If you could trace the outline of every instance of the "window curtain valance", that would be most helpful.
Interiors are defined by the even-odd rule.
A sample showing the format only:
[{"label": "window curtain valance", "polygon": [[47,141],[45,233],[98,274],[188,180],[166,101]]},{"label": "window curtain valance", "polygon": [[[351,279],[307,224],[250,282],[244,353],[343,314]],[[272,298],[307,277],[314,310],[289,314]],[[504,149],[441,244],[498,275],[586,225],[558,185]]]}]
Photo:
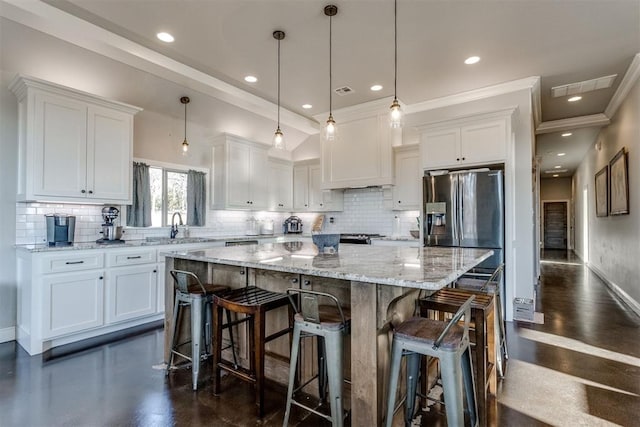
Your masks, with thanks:
[{"label": "window curtain valance", "polygon": [[133,162],[133,176],[132,199],[132,203],[127,210],[127,225],[133,227],[147,227],[151,226],[151,192],[150,185],[149,166],[144,163]]},{"label": "window curtain valance", "polygon": [[206,212],[207,208],[206,199],[206,174],[203,172],[193,170],[189,170],[187,176],[187,225],[192,226],[205,226],[206,222]]}]

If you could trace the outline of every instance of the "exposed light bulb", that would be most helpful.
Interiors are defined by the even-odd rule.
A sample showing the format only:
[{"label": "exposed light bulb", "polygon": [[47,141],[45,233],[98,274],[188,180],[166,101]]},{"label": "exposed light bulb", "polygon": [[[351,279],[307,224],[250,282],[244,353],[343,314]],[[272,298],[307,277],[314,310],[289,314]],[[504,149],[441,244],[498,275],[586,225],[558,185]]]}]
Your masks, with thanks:
[{"label": "exposed light bulb", "polygon": [[284,150],[285,149],[284,138],[283,134],[279,126],[275,132],[273,140],[273,147],[280,150]]},{"label": "exposed light bulb", "polygon": [[325,130],[325,138],[327,141],[331,141],[335,139],[336,133],[336,125],[335,120],[334,120],[332,115],[330,114],[327,120]]},{"label": "exposed light bulb", "polygon": [[390,124],[392,128],[398,128],[402,127],[402,110],[398,100],[394,99],[392,104],[390,108]]},{"label": "exposed light bulb", "polygon": [[184,153],[188,152],[189,146],[189,145],[186,139],[185,139],[182,144],[182,152]]}]

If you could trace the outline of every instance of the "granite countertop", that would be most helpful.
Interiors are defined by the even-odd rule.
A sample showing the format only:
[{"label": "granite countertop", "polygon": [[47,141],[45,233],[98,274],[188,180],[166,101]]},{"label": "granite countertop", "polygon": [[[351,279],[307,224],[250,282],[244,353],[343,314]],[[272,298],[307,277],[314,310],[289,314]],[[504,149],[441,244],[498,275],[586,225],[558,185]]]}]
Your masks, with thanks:
[{"label": "granite countertop", "polygon": [[301,235],[260,235],[256,236],[238,235],[230,236],[198,237],[182,237],[171,239],[167,237],[149,237],[145,239],[129,240],[125,240],[124,243],[113,243],[109,244],[93,242],[79,242],[69,246],[49,246],[45,244],[15,245],[16,249],[31,252],[47,252],[77,250],[98,249],[112,249],[151,246],[173,245],[203,243],[251,240],[270,239],[274,238],[279,239],[292,239],[310,237]]},{"label": "granite countertop", "polygon": [[208,248],[201,250],[162,252],[164,256],[182,259],[262,269],[355,281],[432,290],[436,290],[445,286],[493,254],[493,250],[481,249],[430,247],[421,248],[362,245],[340,245],[338,253],[332,254],[319,254],[315,245],[307,242],[295,242],[295,244],[281,243],[267,243],[258,245]]},{"label": "granite countertop", "polygon": [[379,237],[372,237],[371,240],[393,241],[404,241],[415,242],[419,242],[419,239],[411,236],[381,236]]}]

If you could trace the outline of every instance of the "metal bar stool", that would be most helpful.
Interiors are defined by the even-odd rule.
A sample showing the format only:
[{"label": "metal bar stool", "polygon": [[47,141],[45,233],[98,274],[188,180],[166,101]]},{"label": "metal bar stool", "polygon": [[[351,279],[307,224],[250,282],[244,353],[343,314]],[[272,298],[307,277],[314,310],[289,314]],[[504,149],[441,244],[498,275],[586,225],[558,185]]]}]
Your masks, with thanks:
[{"label": "metal bar stool", "polygon": [[496,353],[496,362],[498,377],[504,378],[508,356],[508,352],[506,340],[506,331],[504,313],[501,295],[501,285],[504,269],[504,264],[500,264],[487,280],[463,276],[455,282],[454,287],[460,289],[473,290],[494,295],[495,299],[496,314],[495,319],[496,328],[495,329],[496,339],[498,343],[498,350]]},{"label": "metal bar stool", "polygon": [[[198,277],[192,272],[180,270],[171,270],[170,273],[174,280],[175,297],[173,319],[172,344],[166,372],[167,376],[169,371],[181,366],[174,365],[175,355],[189,361],[184,367],[191,365],[192,369],[192,389],[197,391],[199,370],[201,358],[206,358],[211,355],[211,306],[214,293],[229,290],[228,286],[212,284],[202,284]],[[190,342],[178,343],[182,308],[190,307],[191,356],[180,352],[178,348]],[[229,329],[231,345],[234,360],[236,359],[233,332]],[[231,320],[230,315],[227,311],[227,325]],[[205,344],[204,349],[201,348],[203,335]]]},{"label": "metal bar stool", "polygon": [[[342,427],[344,422],[342,391],[342,384],[344,379],[343,368],[343,360],[344,336],[350,334],[350,310],[341,307],[337,298],[330,294],[310,290],[288,289],[287,293],[295,310],[292,346],[291,350],[290,367],[286,409],[282,426],[287,427],[292,403],[331,422],[333,426]],[[294,389],[294,384],[297,379],[296,375],[300,340],[309,337],[316,337],[318,342],[318,373],[303,384]],[[318,379],[320,402],[319,406],[312,408],[293,399],[293,395],[316,378]],[[331,415],[322,414],[318,409],[326,399],[328,384],[328,390]],[[293,294],[298,294],[298,303],[294,302]],[[327,305],[320,305],[318,300],[331,303]]]},{"label": "metal bar stool", "polygon": [[[220,393],[220,378],[222,369],[235,376],[254,385],[258,416],[262,418],[264,414],[264,371],[265,343],[288,333],[291,341],[293,311],[287,294],[270,291],[253,286],[248,286],[243,288],[229,290],[213,296],[213,326],[215,335],[213,356],[214,370],[214,384],[213,391],[216,395]],[[221,356],[222,314],[223,309],[228,311],[247,315],[244,319],[233,321],[232,325],[243,322],[248,322],[250,357],[248,370],[242,367],[223,360]],[[266,312],[284,306],[289,306],[289,326],[266,337]]]},{"label": "metal bar stool", "polygon": [[[414,412],[421,355],[438,358],[440,361],[447,421],[448,426],[462,426],[464,422],[464,414],[463,393],[466,397],[471,426],[477,425],[477,409],[468,330],[471,313],[471,305],[476,296],[470,296],[461,306],[449,322],[440,321],[419,317],[413,317],[400,324],[393,332],[392,350],[387,401],[386,426],[391,427],[395,410],[395,401],[402,356],[407,356],[407,392],[405,416],[405,426],[410,426]],[[464,315],[464,321],[462,326],[458,323]]]},{"label": "metal bar stool", "polygon": [[489,294],[467,290],[447,288],[443,288],[429,296],[418,301],[421,317],[428,317],[429,310],[436,312],[439,316],[444,317],[445,313],[456,313],[463,304],[470,298],[474,298],[470,308],[470,319],[472,323],[472,342],[470,346],[472,355],[474,359],[474,369],[476,385],[480,425],[486,425],[487,420],[486,416],[487,396],[491,377],[495,363],[495,343],[494,338],[495,324],[491,318],[494,314],[494,296]]}]

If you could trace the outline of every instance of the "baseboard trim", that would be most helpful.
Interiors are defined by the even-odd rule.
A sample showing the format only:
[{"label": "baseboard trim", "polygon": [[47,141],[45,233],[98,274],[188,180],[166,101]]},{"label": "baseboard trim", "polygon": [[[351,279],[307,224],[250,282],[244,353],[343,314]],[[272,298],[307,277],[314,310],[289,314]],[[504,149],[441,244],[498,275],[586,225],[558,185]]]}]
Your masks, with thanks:
[{"label": "baseboard trim", "polygon": [[8,342],[10,341],[14,341],[16,338],[15,327],[10,327],[6,328],[0,329],[0,343]]},{"label": "baseboard trim", "polygon": [[596,267],[591,264],[587,264],[587,267],[595,274],[611,289],[613,293],[617,295],[620,300],[626,305],[640,318],[640,303],[634,299],[621,288],[617,285],[609,280],[603,272]]}]

